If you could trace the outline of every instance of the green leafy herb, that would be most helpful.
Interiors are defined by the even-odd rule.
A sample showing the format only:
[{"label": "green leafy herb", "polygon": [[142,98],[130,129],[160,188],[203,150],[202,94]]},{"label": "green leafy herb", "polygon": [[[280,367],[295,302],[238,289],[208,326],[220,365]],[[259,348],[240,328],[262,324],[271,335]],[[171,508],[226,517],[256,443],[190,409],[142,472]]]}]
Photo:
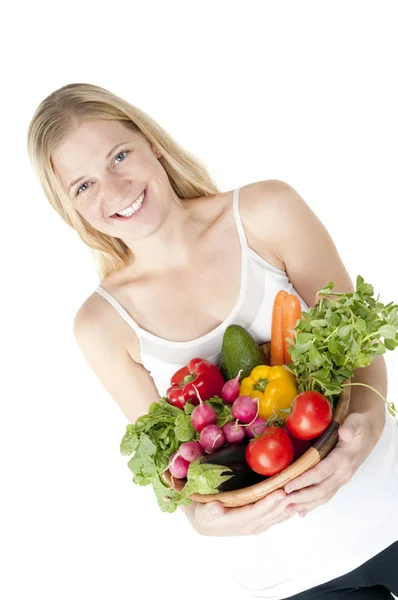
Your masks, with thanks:
[{"label": "green leafy herb", "polygon": [[[374,288],[358,275],[356,282],[356,291],[351,293],[333,293],[334,283],[330,283],[318,292],[319,300],[315,306],[303,313],[295,328],[294,338],[290,343],[289,351],[293,361],[288,368],[296,376],[299,392],[310,389],[319,391],[329,398],[333,404],[342,391],[344,380],[353,376],[355,369],[368,366],[374,357],[398,346],[398,306],[392,302],[386,305],[374,298]],[[387,405],[391,414],[397,414],[393,402]]]},{"label": "green leafy herb", "polygon": [[[187,482],[180,495],[167,485],[160,475],[167,469],[170,457],[177,450],[181,443],[199,439],[199,434],[193,428],[190,416],[195,407],[191,403],[187,403],[182,410],[170,404],[165,397],[151,404],[146,415],[140,416],[134,424],[128,424],[120,445],[121,454],[127,456],[133,455],[127,463],[133,474],[133,482],[141,486],[152,485],[160,508],[166,512],[174,512],[179,504],[190,504],[189,496],[193,493],[217,493],[217,487],[224,481],[232,476],[228,474],[230,470],[218,465],[200,464],[199,459],[190,465],[187,478]],[[221,426],[232,419],[231,407],[224,404],[221,398],[216,396],[205,402],[214,407],[217,413],[217,424]]]},{"label": "green leafy herb", "polygon": [[187,477],[187,482],[179,495],[173,500],[177,503],[181,503],[194,493],[205,494],[216,494],[219,490],[217,489],[220,484],[234,476],[232,470],[225,466],[207,463],[208,464],[200,464],[201,457],[200,457],[192,462],[189,467]]},{"label": "green leafy herb", "polygon": [[182,410],[172,405],[162,397],[159,402],[155,402],[151,404],[146,415],[139,417],[134,424],[128,424],[120,445],[120,451],[122,455],[129,455],[135,453],[128,463],[128,466],[133,473],[133,482],[141,485],[147,485],[152,483],[153,478],[166,469],[170,457],[178,448],[182,440],[180,438],[187,434],[187,424],[181,422],[181,416],[185,416]]}]

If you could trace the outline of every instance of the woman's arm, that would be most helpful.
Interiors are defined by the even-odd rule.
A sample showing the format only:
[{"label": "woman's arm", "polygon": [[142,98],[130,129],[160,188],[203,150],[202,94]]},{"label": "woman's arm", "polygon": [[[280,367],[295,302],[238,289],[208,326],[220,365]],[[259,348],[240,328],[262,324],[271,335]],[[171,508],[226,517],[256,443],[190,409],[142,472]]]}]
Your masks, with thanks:
[{"label": "woman's arm", "polygon": [[[281,181],[271,180],[257,183],[257,194],[248,195],[247,203],[243,208],[249,232],[258,243],[260,252],[272,252],[284,263],[287,274],[294,287],[309,306],[314,306],[317,291],[333,280],[335,292],[353,292],[354,287],[332,239],[325,227],[297,192],[289,185]],[[385,402],[376,394],[366,387],[352,386],[349,414],[339,430],[340,439],[335,449],[314,468],[308,471],[285,486],[285,491],[302,490],[291,495],[291,504],[305,513],[328,501],[351,477],[376,445],[385,424]],[[356,369],[352,383],[364,383],[378,389],[386,398],[387,388],[387,376],[384,358],[378,355],[368,367]]]}]

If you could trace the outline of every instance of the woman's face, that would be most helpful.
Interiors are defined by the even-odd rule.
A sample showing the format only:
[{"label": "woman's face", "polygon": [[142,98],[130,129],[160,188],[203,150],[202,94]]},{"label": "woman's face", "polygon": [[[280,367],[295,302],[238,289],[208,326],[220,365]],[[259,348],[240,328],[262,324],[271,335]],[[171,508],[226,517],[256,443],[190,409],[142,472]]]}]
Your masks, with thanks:
[{"label": "woman's face", "polygon": [[[171,187],[166,173],[159,162],[156,151],[143,135],[133,131],[118,121],[93,120],[82,124],[66,137],[53,153],[51,160],[55,173],[79,214],[97,230],[114,237],[127,241],[142,239],[157,230],[167,214]],[[132,206],[127,218],[114,214]]]}]

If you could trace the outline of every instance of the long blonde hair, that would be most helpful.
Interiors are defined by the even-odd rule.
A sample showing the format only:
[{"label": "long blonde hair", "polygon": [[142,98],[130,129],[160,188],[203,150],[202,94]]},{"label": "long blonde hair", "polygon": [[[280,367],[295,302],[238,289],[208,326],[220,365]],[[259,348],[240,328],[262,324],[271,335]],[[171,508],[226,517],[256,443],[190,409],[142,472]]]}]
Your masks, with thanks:
[{"label": "long blonde hair", "polygon": [[160,161],[168,176],[171,185],[179,199],[192,199],[198,197],[213,196],[219,192],[201,161],[180,147],[165,130],[144,112],[116,95],[101,87],[85,83],[73,83],[57,89],[41,102],[34,114],[28,129],[27,144],[29,158],[43,190],[51,205],[67,224],[73,228],[85,244],[91,248],[98,275],[102,279],[120,270],[128,264],[129,249],[123,241],[98,231],[91,226],[77,211],[55,174],[51,162],[51,156],[64,137],[83,122],[94,119],[115,120],[119,121],[136,132],[141,132],[161,153]]}]

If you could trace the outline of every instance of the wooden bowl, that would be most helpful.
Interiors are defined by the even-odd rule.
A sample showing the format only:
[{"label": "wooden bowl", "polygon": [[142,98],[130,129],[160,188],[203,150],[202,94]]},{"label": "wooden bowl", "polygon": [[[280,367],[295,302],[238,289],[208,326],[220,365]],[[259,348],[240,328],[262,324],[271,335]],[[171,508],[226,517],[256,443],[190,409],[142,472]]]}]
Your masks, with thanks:
[{"label": "wooden bowl", "polygon": [[[192,494],[189,499],[202,503],[206,503],[217,500],[227,507],[237,507],[252,504],[278,489],[283,488],[287,483],[313,467],[329,454],[338,442],[338,430],[348,413],[351,387],[345,387],[339,397],[333,413],[333,419],[328,427],[298,459],[293,462],[284,470],[253,485],[239,489],[211,494]],[[185,484],[184,480],[173,479],[167,469],[162,475],[166,483],[176,491],[181,492]],[[351,379],[347,379],[344,383],[349,383]]]}]

